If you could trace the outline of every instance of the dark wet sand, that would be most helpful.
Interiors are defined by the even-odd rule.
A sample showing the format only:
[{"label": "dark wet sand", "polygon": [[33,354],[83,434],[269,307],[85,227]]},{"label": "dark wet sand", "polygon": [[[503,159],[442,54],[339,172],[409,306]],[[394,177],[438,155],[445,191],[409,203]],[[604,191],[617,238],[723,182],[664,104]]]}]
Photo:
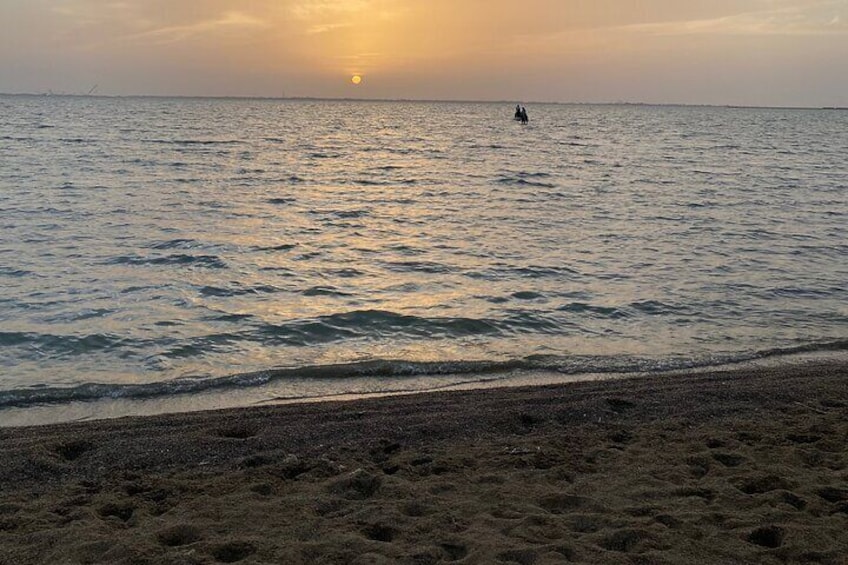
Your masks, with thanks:
[{"label": "dark wet sand", "polygon": [[522,563],[847,563],[848,548],[848,365],[812,364],[807,366],[643,378],[542,387],[440,393],[340,403],[308,404],[127,419],[45,427],[0,429],[0,563]]}]

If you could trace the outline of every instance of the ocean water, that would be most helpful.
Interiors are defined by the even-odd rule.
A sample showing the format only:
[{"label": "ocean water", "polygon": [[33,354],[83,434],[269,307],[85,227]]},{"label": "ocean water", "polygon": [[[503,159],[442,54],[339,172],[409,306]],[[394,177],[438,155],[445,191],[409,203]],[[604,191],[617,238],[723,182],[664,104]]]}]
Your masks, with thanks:
[{"label": "ocean water", "polygon": [[423,390],[537,374],[613,374],[699,367],[803,352],[848,351],[848,112],[839,110],[529,104],[529,126],[512,121],[513,104],[470,103],[0,96],[0,422],[60,420],[358,394]]}]

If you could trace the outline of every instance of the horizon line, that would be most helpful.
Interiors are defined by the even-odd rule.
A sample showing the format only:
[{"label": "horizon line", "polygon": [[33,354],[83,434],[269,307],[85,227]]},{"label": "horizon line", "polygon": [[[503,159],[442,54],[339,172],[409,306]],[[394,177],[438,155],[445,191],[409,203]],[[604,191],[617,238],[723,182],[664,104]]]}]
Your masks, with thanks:
[{"label": "horizon line", "polygon": [[[448,103],[493,104],[514,104],[514,100],[505,99],[495,100],[470,99],[386,98],[327,97],[319,96],[273,96],[251,95],[177,95],[155,94],[94,94],[72,93],[54,93],[49,91],[40,93],[34,92],[0,92],[0,96],[91,98],[126,99],[133,98],[168,99],[248,100],[281,101],[361,102]],[[531,100],[518,103],[525,104],[550,105],[599,106],[646,106],[669,107],[690,107],[756,109],[819,110],[848,110],[848,106],[809,106],[700,103],[671,102],[617,101],[558,101]]]}]

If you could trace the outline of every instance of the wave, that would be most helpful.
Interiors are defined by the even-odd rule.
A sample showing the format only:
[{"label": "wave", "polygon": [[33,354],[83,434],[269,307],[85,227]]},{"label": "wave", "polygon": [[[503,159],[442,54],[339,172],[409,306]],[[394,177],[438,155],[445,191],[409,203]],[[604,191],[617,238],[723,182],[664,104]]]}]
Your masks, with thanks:
[{"label": "wave", "polygon": [[388,270],[396,272],[419,272],[437,274],[441,274],[453,272],[454,268],[437,262],[415,261],[392,261],[383,263]]},{"label": "wave", "polygon": [[630,307],[641,313],[653,316],[657,315],[678,314],[694,314],[688,307],[674,305],[654,300],[647,300],[645,301],[639,301],[631,303]]},{"label": "wave", "polygon": [[11,268],[13,267],[0,266],[0,276],[15,277],[24,277],[29,276],[35,274],[31,271],[21,269]]},{"label": "wave", "polygon": [[271,345],[308,346],[323,344],[344,340],[361,338],[376,339],[388,336],[394,339],[405,338],[450,339],[473,336],[504,334],[517,332],[523,325],[528,332],[535,323],[531,320],[501,320],[454,317],[428,318],[379,310],[357,310],[348,312],[287,322],[283,324],[264,324],[241,334],[240,339],[252,340]]},{"label": "wave", "polygon": [[848,339],[843,340],[838,340],[823,342],[803,344],[795,346],[772,348],[762,350],[757,353],[757,358],[765,358],[812,353],[841,352],[848,351]]},{"label": "wave", "polygon": [[[25,358],[47,354],[54,358],[65,358],[113,350],[133,357],[143,350],[168,359],[202,358],[212,351],[238,352],[245,348],[313,347],[352,341],[360,343],[409,341],[434,343],[467,339],[484,340],[509,340],[527,336],[539,336],[589,334],[595,331],[593,323],[601,320],[641,319],[647,317],[672,317],[671,324],[686,324],[695,313],[686,306],[652,300],[615,305],[598,305],[574,295],[576,299],[548,309],[527,308],[520,304],[488,316],[424,316],[377,309],[358,309],[332,312],[321,316],[294,318],[271,323],[251,314],[229,312],[227,307],[203,317],[204,322],[228,322],[228,326],[201,335],[176,337],[164,335],[156,339],[144,339],[100,333],[85,335],[26,332],[0,332],[0,347],[16,347]],[[292,292],[314,299],[349,299],[353,294],[343,286],[313,285],[294,291],[273,284],[199,284],[191,286],[197,296],[215,300],[249,296],[266,297]],[[482,298],[496,305],[514,301],[536,305],[557,300],[556,296],[530,289],[521,289],[507,295]],[[46,320],[65,322],[104,317],[115,313],[104,308],[63,311]],[[402,263],[404,270],[439,272],[439,264]],[[129,287],[121,293],[146,291],[149,287]],[[344,276],[362,275],[357,270]],[[834,313],[836,322],[845,319]]]},{"label": "wave", "polygon": [[[540,313],[514,312],[502,318],[423,317],[380,310],[355,310],[315,317],[295,319],[279,323],[248,322],[231,331],[223,331],[175,340],[167,337],[145,340],[100,333],[81,335],[63,335],[34,332],[0,332],[0,347],[17,347],[34,354],[62,358],[116,350],[125,353],[154,349],[164,358],[177,359],[200,357],[223,347],[237,348],[246,344],[267,347],[308,347],[354,340],[448,340],[488,336],[511,336],[536,333],[553,334],[562,331],[562,325]],[[228,298],[249,295],[273,295],[282,291],[274,285],[198,285],[194,287],[199,295],[210,298]],[[350,295],[333,286],[313,286],[300,292],[305,297],[346,297]],[[251,320],[253,316],[238,313],[216,312],[206,320],[229,322]],[[69,321],[108,315],[110,310],[91,310],[62,316]]]},{"label": "wave", "polygon": [[556,188],[556,184],[542,181],[536,179],[541,179],[550,178],[551,175],[547,173],[519,173],[514,176],[502,176],[495,180],[499,184],[511,186],[528,186],[546,188]]},{"label": "wave", "polygon": [[267,246],[258,246],[250,248],[255,251],[261,252],[272,251],[288,251],[295,248],[300,244],[294,243],[288,243],[284,244],[275,245]]},{"label": "wave", "polygon": [[635,301],[625,305],[617,306],[608,306],[596,305],[582,301],[570,302],[558,307],[556,311],[570,314],[589,315],[595,318],[608,319],[612,320],[649,316],[695,316],[699,314],[690,307],[682,305],[670,304],[654,300]]},{"label": "wave", "polygon": [[203,145],[227,145],[242,144],[245,142],[241,140],[211,140],[189,139],[144,139],[143,142],[155,144],[175,145],[180,146]]},{"label": "wave", "polygon": [[338,290],[336,287],[330,286],[314,286],[302,291],[301,294],[311,297],[316,296],[326,296],[341,297],[350,296],[352,294]]},{"label": "wave", "polygon": [[377,187],[382,186],[390,186],[396,183],[389,180],[383,181],[379,180],[375,180],[364,178],[355,178],[344,184],[352,184],[358,186],[373,186]]},{"label": "wave", "polygon": [[[76,386],[25,388],[0,391],[0,408],[17,407],[110,399],[151,399],[231,389],[246,389],[286,380],[329,380],[340,381],[357,378],[386,379],[387,392],[403,391],[401,380],[408,378],[425,379],[429,377],[457,376],[462,383],[484,382],[506,378],[522,371],[549,371],[567,375],[593,374],[622,375],[638,373],[665,373],[724,366],[762,359],[806,353],[848,352],[848,340],[833,341],[770,349],[747,353],[700,357],[649,358],[629,356],[533,356],[520,359],[498,361],[464,360],[438,361],[382,360],[274,369],[216,377],[189,377],[139,384],[84,383]],[[434,389],[444,387],[441,379]],[[309,396],[297,398],[308,400]]]},{"label": "wave", "polygon": [[572,302],[557,308],[558,311],[576,314],[580,314],[589,313],[601,318],[618,319],[628,317],[629,314],[626,311],[616,307],[600,306],[593,305],[585,302]]},{"label": "wave", "polygon": [[27,332],[0,332],[0,346],[26,346],[42,353],[51,353],[57,355],[75,355],[124,347],[132,344],[129,340],[110,334],[97,333],[77,336],[72,335],[68,336]]},{"label": "wave", "polygon": [[247,295],[274,294],[281,290],[275,286],[262,284],[256,285],[244,286],[236,284],[230,287],[224,287],[209,285],[198,287],[198,291],[202,296],[217,297],[233,297]]},{"label": "wave", "polygon": [[160,242],[151,246],[152,249],[162,250],[179,248],[177,249],[189,249],[201,246],[202,242],[192,239],[179,238]]},{"label": "wave", "polygon": [[572,277],[581,275],[580,271],[562,266],[527,265],[529,266],[519,267],[512,270],[515,274],[522,277],[531,278],[562,277]]},{"label": "wave", "polygon": [[519,291],[512,293],[512,297],[518,300],[542,300],[546,298],[544,294],[532,291]]},{"label": "wave", "polygon": [[217,269],[223,269],[227,268],[227,264],[220,258],[214,255],[171,254],[163,256],[145,257],[134,255],[121,256],[108,260],[106,264],[120,264],[136,266],[155,265],[155,266],[168,265],[177,265],[181,266],[192,265],[202,267]]}]

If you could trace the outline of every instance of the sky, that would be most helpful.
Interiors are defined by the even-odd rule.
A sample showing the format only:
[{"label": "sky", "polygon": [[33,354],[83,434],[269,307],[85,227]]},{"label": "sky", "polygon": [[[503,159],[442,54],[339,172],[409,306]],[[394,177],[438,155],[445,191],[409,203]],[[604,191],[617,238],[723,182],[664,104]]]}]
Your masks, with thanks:
[{"label": "sky", "polygon": [[0,92],[130,95],[325,97],[582,102],[629,102],[772,106],[848,106],[848,0],[393,0],[0,0]]}]

